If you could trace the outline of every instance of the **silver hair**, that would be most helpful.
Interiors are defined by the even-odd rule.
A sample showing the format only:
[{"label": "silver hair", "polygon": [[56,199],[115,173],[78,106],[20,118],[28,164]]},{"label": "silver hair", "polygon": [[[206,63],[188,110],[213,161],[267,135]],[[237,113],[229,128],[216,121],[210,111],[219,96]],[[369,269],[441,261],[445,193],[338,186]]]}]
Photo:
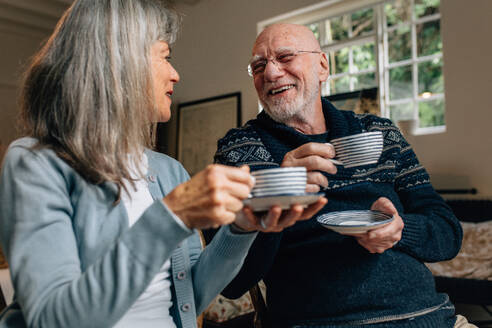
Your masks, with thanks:
[{"label": "silver hair", "polygon": [[152,147],[154,143],[155,129],[158,114],[155,108],[150,67],[150,48],[157,41],[164,41],[170,44],[175,41],[180,21],[180,16],[163,1],[154,0],[77,0],[65,13],[58,23],[56,29],[42,49],[37,53],[26,73],[21,100],[21,117],[25,134],[37,138],[40,146],[51,147],[88,181],[97,184],[108,181],[117,183],[119,192],[124,187],[123,179],[132,180],[129,168],[139,163],[143,147]]}]

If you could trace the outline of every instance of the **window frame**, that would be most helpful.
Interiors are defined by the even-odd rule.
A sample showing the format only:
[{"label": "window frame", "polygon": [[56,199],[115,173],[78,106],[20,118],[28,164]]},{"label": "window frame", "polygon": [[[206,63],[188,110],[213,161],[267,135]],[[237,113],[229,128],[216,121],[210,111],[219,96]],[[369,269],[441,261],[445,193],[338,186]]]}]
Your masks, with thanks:
[{"label": "window frame", "polygon": [[[381,116],[390,118],[390,106],[400,104],[411,103],[413,110],[413,119],[419,119],[419,103],[427,101],[440,100],[444,101],[444,114],[446,110],[445,103],[445,84],[442,92],[426,97],[419,95],[419,64],[439,59],[443,68],[443,51],[431,55],[418,57],[417,50],[417,25],[437,21],[441,24],[441,12],[417,18],[414,11],[415,0],[409,0],[412,7],[410,21],[402,22],[389,27],[387,25],[384,5],[395,0],[328,0],[314,5],[299,9],[295,11],[257,23],[258,34],[266,27],[274,23],[285,22],[305,25],[318,24],[319,38],[322,50],[329,56],[329,52],[364,44],[374,41],[375,68],[361,70],[356,72],[352,70],[353,66],[352,50],[349,51],[349,63],[348,72],[331,75],[322,87],[322,95],[330,95],[328,84],[330,80],[346,76],[352,77],[363,74],[374,73],[376,86],[378,86]],[[327,44],[324,36],[325,30],[323,23],[330,19],[344,15],[350,15],[355,12],[369,8],[373,8],[373,32],[351,38],[352,28],[349,28],[348,40]],[[411,37],[411,58],[389,63],[389,51],[388,34],[404,25],[409,25]],[[389,76],[390,69],[411,65],[412,77],[412,86],[413,92],[412,97],[400,99],[390,99]],[[444,125],[428,127],[419,127],[413,132],[417,135],[441,133],[446,131],[445,121]],[[353,79],[350,79],[350,91],[356,91],[352,89]],[[442,74],[444,80],[444,68]]]}]

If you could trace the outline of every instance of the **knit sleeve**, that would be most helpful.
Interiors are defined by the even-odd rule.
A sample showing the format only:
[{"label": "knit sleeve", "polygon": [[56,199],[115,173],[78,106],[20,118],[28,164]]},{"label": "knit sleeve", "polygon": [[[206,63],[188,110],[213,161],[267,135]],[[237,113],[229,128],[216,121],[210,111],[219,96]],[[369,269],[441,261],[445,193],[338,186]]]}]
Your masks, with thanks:
[{"label": "knit sleeve", "polygon": [[[237,129],[230,130],[225,137],[218,141],[218,148],[214,158],[215,162],[221,164],[234,166],[249,165],[252,170],[256,170],[266,168],[279,166],[275,162],[258,135],[251,126],[245,125],[244,127]],[[281,237],[281,233],[259,233],[248,253],[243,265],[235,279],[225,288],[222,294],[229,298],[237,298],[241,296],[257,283],[268,272],[276,254]],[[203,232],[208,243],[211,242],[217,230],[210,229]]]},{"label": "knit sleeve", "polygon": [[216,163],[233,166],[249,165],[252,170],[256,170],[265,168],[278,167],[269,151],[266,148],[261,139],[254,129],[248,124],[243,127],[230,130],[223,138],[219,140],[216,153],[214,157],[214,162]]},{"label": "knit sleeve", "polygon": [[404,227],[401,240],[396,247],[422,261],[429,262],[436,262],[450,259],[456,256],[461,246],[462,234],[461,226],[450,208],[431,186],[429,174],[419,162],[413,150],[397,128],[393,126],[390,138],[399,144],[399,150],[396,168],[395,188],[403,207],[403,213],[399,213],[404,221]]}]

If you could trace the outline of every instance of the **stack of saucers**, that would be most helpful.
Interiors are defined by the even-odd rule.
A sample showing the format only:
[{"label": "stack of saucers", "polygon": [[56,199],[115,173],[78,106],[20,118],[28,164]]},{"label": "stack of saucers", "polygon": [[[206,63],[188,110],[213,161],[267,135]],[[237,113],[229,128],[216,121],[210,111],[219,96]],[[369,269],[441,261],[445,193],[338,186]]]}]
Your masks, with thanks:
[{"label": "stack of saucers", "polygon": [[343,163],[343,166],[347,168],[377,163],[382,152],[383,146],[383,137],[380,131],[374,132],[366,132],[348,136],[331,140],[330,143],[334,146],[336,154],[336,158]]},{"label": "stack of saucers", "polygon": [[288,167],[284,168],[277,168],[254,171],[252,174],[255,179],[255,184],[251,192],[253,197],[259,197],[304,194],[305,192],[307,179],[306,168],[304,167]]}]

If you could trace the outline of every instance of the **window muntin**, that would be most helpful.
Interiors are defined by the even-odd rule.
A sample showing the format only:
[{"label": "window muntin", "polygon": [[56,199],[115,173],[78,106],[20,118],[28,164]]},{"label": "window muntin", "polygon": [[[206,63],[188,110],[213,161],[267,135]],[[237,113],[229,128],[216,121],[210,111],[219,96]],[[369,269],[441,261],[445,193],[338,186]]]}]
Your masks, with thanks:
[{"label": "window muntin", "polygon": [[395,121],[406,119],[419,119],[420,129],[444,126],[444,86],[442,56],[442,42],[440,34],[440,0],[391,0],[384,3],[358,9],[333,17],[328,17],[305,24],[314,32],[329,60],[330,76],[322,89],[322,95],[330,95],[379,86],[381,99],[381,113]]}]

